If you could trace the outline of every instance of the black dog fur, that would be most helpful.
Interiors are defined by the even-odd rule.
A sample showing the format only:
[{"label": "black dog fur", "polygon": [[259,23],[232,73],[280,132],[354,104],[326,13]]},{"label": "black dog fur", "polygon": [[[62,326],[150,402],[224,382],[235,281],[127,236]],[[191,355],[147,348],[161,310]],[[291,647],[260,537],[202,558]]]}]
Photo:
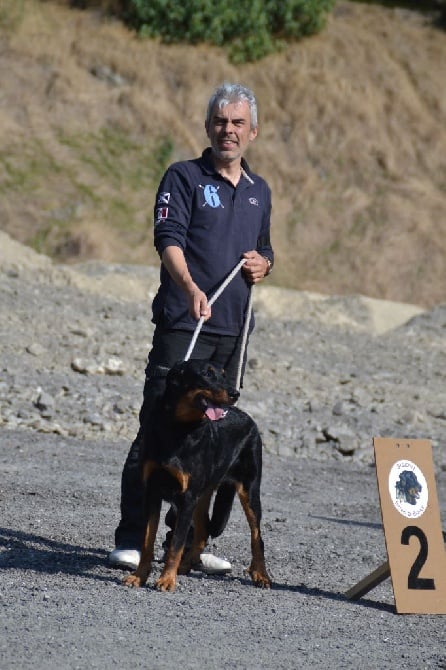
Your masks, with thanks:
[{"label": "black dog fur", "polygon": [[[271,582],[265,567],[263,542],[260,530],[261,512],[260,489],[262,466],[262,441],[255,422],[244,412],[233,406],[238,397],[238,392],[229,388],[222,372],[216,370],[208,361],[191,360],[175,365],[168,374],[165,391],[147,425],[141,464],[145,490],[145,513],[147,524],[140,562],[135,572],[124,579],[126,585],[136,587],[145,584],[151,569],[162,501],[170,502],[176,511],[176,521],[162,573],[156,584],[157,589],[171,591],[175,590],[177,573],[187,574],[198,562],[209,536],[215,537],[222,533],[230,516],[234,495],[238,494],[250,528],[252,558],[249,572],[256,587],[270,588]],[[186,539],[193,522],[193,546],[185,552]],[[212,516],[209,520],[209,507],[214,490],[216,493]]]}]

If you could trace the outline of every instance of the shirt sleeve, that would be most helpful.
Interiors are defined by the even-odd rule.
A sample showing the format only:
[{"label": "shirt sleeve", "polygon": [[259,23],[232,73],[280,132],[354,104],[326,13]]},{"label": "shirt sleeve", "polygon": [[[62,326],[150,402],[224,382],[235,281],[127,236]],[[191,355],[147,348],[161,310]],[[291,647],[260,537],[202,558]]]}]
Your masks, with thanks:
[{"label": "shirt sleeve", "polygon": [[267,192],[266,203],[260,233],[257,242],[257,250],[259,254],[267,258],[271,261],[271,269],[274,263],[274,252],[272,247],[270,238],[271,214],[272,205],[271,202],[271,191],[265,182],[265,187]]},{"label": "shirt sleeve", "polygon": [[193,190],[186,174],[182,172],[178,164],[174,164],[167,170],[160,183],[156,197],[154,211],[154,245],[160,257],[167,246],[177,246],[184,250],[186,245],[186,238],[191,216],[191,211],[193,199]]}]

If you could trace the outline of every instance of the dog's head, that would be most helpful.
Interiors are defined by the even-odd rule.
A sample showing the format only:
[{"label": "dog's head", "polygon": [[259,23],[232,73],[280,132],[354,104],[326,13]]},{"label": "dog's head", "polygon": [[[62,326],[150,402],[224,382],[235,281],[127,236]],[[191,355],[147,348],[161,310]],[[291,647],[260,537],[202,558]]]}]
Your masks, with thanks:
[{"label": "dog's head", "polygon": [[196,359],[178,363],[167,374],[165,397],[166,404],[176,420],[184,423],[200,421],[204,419],[215,420],[223,418],[226,408],[234,404],[239,396],[239,392],[229,386],[223,371],[216,368],[206,360],[200,360]]},{"label": "dog's head", "polygon": [[403,498],[408,503],[412,505],[416,505],[418,499],[419,499],[422,488],[414,472],[407,470],[400,473],[399,480],[396,484],[397,492],[402,500]]}]

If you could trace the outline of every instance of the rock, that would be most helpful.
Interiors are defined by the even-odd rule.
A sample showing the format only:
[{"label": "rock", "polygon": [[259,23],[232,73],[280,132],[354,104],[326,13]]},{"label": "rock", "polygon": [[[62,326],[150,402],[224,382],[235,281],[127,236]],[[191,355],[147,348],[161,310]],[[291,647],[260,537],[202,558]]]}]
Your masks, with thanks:
[{"label": "rock", "polygon": [[121,375],[125,374],[124,366],[122,360],[115,357],[110,357],[104,365],[104,370],[105,374],[114,375]]},{"label": "rock", "polygon": [[45,348],[39,343],[32,343],[32,344],[26,347],[26,351],[32,355],[36,357],[42,356],[45,352]]},{"label": "rock", "polygon": [[53,397],[49,394],[42,390],[43,389],[38,388],[37,392],[37,396],[34,402],[34,406],[39,410],[41,416],[48,419],[52,417],[54,413],[55,409],[55,401]]}]

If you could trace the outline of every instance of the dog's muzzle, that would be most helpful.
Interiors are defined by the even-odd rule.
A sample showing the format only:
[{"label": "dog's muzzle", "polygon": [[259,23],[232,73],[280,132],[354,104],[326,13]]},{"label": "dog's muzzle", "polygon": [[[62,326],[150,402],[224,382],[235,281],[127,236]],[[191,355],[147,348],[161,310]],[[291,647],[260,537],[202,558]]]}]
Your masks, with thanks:
[{"label": "dog's muzzle", "polygon": [[[213,403],[210,399],[203,395],[200,395],[196,397],[197,404],[204,413],[209,420],[214,421],[221,420],[226,416],[228,411],[227,407],[217,404]],[[230,397],[230,398],[232,402],[232,398]]]}]

